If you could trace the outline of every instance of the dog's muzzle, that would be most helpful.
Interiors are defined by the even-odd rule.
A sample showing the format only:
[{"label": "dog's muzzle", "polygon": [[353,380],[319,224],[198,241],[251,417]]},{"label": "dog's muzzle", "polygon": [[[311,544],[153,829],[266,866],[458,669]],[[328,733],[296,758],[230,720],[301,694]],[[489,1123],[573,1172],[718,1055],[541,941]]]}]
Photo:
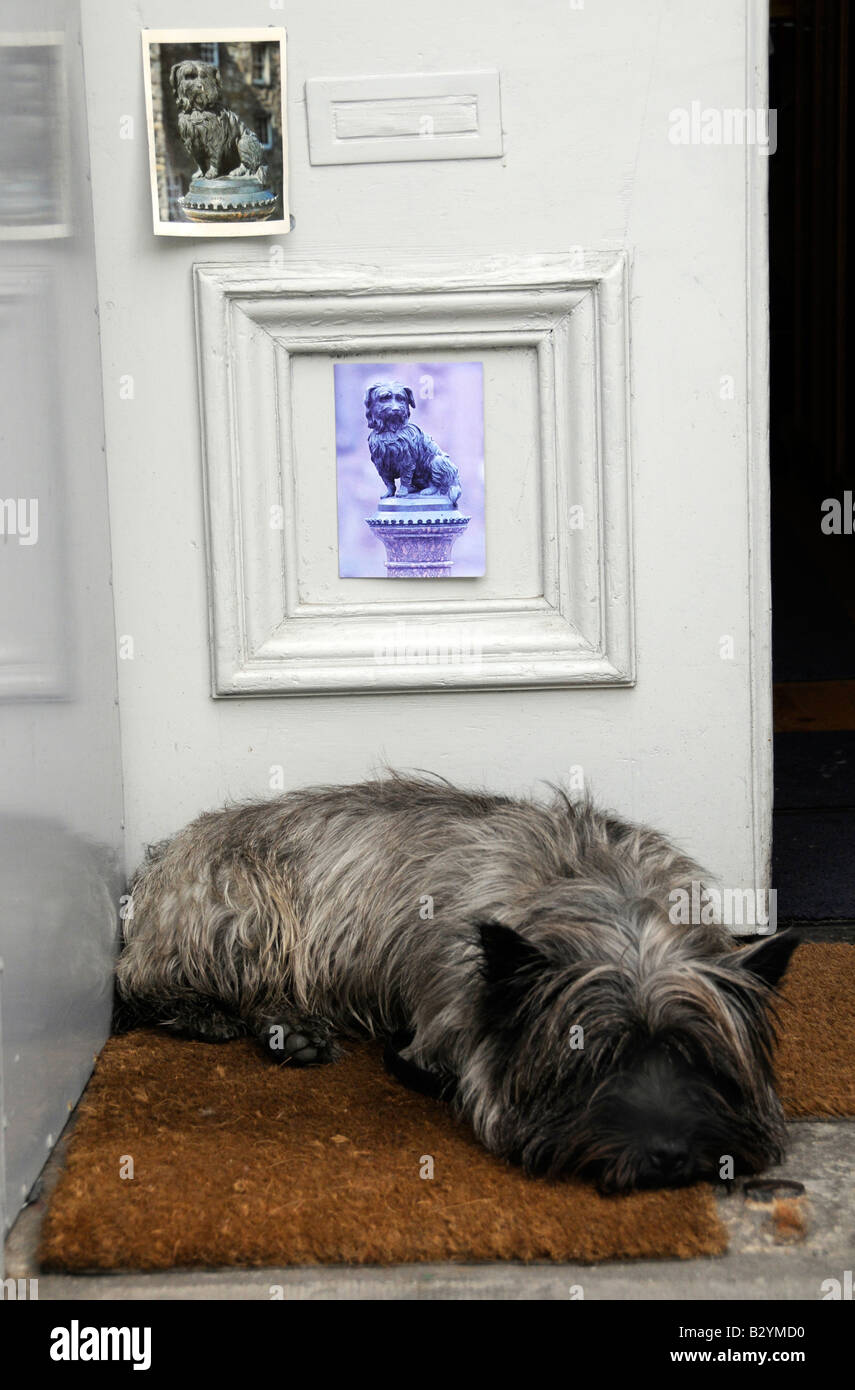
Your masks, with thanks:
[{"label": "dog's muzzle", "polygon": [[649,1138],[644,1146],[638,1168],[638,1185],[643,1186],[654,1186],[674,1184],[690,1179],[692,1167],[689,1142],[679,1135],[655,1134]]}]

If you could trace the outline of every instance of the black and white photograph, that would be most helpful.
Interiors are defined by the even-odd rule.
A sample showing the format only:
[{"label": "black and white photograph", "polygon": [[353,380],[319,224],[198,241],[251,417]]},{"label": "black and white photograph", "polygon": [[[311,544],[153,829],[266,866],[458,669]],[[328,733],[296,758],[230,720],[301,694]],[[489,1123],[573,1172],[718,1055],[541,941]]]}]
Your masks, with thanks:
[{"label": "black and white photograph", "polygon": [[272,29],[216,31],[142,30],[142,38],[154,229],[157,234],[204,236],[259,234],[270,235],[288,232],[285,31]]}]

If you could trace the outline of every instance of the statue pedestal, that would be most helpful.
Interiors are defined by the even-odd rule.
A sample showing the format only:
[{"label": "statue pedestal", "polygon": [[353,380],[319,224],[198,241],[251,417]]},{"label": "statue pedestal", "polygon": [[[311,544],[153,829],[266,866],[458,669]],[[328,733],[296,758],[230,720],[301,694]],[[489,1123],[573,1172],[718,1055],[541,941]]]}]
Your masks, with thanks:
[{"label": "statue pedestal", "polygon": [[278,198],[271,189],[264,187],[253,177],[225,178],[214,179],[194,178],[185,197],[178,201],[187,220],[199,223],[229,223],[266,220],[277,211]]},{"label": "statue pedestal", "polygon": [[469,524],[470,517],[463,514],[444,496],[426,496],[417,493],[402,497],[383,498],[379,503],[376,513],[366,519],[366,524],[385,547],[387,576],[407,578],[449,577],[452,573],[452,550],[455,542]]}]

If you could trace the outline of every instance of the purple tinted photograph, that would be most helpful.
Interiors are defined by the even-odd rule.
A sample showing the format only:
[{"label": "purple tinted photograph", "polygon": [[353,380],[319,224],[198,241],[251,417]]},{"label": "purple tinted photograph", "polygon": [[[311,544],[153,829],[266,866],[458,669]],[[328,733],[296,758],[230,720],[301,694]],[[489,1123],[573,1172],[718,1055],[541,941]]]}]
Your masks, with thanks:
[{"label": "purple tinted photograph", "polygon": [[393,361],[367,364],[348,362],[334,364],[339,568],[340,578],[439,578],[482,577],[485,573],[484,441],[483,364],[479,362],[406,363]]}]

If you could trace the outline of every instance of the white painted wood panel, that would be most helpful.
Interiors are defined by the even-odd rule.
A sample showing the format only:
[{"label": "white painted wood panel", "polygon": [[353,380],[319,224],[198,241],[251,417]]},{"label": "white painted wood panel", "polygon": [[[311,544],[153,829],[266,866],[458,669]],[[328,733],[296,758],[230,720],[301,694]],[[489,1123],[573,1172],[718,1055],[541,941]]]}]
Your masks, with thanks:
[{"label": "white painted wood panel", "polygon": [[[144,0],[134,9],[111,0],[85,0],[85,45],[99,258],[99,283],[118,628],[135,636],[135,659],[120,664],[129,854],[225,797],[265,794],[278,776],[287,784],[360,778],[384,760],[502,789],[527,790],[579,767],[602,801],[661,825],[731,885],[763,881],[768,845],[770,776],[765,395],[764,158],[748,147],[675,145],[668,137],[675,108],[756,106],[764,101],[763,5],[725,0],[711,8],[680,0],[539,1],[535,8],[402,0],[393,25],[382,1],[296,0],[287,7],[293,232],[271,243],[161,244],[149,232],[138,25],[234,25],[230,0]],[[631,262],[629,317],[635,686],[449,690],[211,699],[208,624],[220,635],[208,598],[201,423],[198,412],[192,265],[204,260],[240,269],[265,257],[272,272],[300,262],[355,267],[379,284],[393,263],[417,269],[436,256],[468,262],[570,255],[579,246]],[[451,71],[499,71],[504,154],[499,158],[317,166],[310,163],[304,92],[312,79]],[[249,579],[248,625],[252,643],[269,632],[268,573],[261,561]],[[305,561],[301,570],[303,602],[337,601],[335,580]],[[119,141],[119,117],[126,111],[137,119],[137,139]],[[122,374],[135,377],[134,400],[118,398]]]},{"label": "white painted wood panel", "polygon": [[[576,256],[390,265],[381,272],[291,260],[283,267],[196,265],[197,336],[204,449],[209,597],[212,609],[212,685],[215,696],[558,686],[632,684],[634,663],[629,509],[627,264],[624,255],[585,253]],[[428,357],[453,345],[465,356],[500,357],[527,347],[536,357],[537,390],[528,410],[506,374],[513,404],[535,455],[530,499],[519,522],[508,502],[520,491],[515,440],[499,434],[487,400],[489,490],[505,514],[488,518],[491,579],[437,584],[342,581],[323,603],[307,603],[298,578],[317,553],[331,554],[336,490],[332,366],[345,353],[398,361],[404,352]],[[448,661],[426,661],[419,653],[418,628],[428,626]],[[294,367],[307,358],[320,359],[327,371],[297,381]],[[519,570],[530,571],[533,560],[538,576],[531,593],[519,597]],[[281,507],[282,527],[270,526],[276,508]]]}]

